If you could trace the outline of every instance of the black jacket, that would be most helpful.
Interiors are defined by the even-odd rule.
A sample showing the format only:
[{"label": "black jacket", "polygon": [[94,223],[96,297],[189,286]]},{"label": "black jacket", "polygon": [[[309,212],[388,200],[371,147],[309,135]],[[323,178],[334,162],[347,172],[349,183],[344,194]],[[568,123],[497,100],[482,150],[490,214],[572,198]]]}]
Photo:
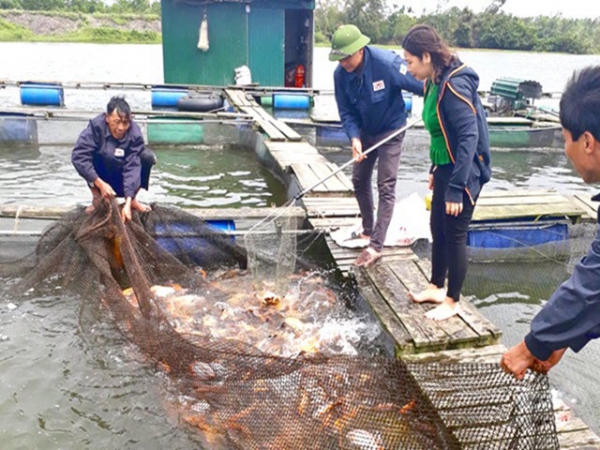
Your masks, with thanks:
[{"label": "black jacket", "polygon": [[489,138],[485,112],[478,94],[479,77],[472,69],[457,60],[443,73],[438,93],[437,106],[439,120],[449,153],[450,159],[454,167],[445,198],[447,202],[461,203],[465,189],[473,203],[479,194],[481,188],[491,177]]}]

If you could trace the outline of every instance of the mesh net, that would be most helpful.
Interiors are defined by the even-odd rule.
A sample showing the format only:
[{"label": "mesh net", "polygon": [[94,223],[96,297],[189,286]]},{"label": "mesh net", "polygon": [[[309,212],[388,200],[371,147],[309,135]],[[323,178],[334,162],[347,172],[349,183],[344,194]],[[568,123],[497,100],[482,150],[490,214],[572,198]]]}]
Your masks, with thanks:
[{"label": "mesh net", "polygon": [[[228,235],[217,231],[195,217],[177,210],[153,205],[153,211],[123,225],[117,204],[113,201],[99,205],[91,215],[78,208],[45,229],[31,254],[16,259],[17,251],[0,264],[0,272],[10,287],[11,295],[43,296],[47,290],[78,293],[85,305],[94,304],[109,311],[120,331],[161,371],[168,375],[173,404],[184,426],[198,434],[207,448],[272,449],[549,449],[558,448],[547,377],[531,373],[520,383],[505,375],[496,364],[405,364],[402,360],[352,354],[342,345],[344,333],[322,334],[325,327],[314,318],[315,310],[340,311],[344,309],[334,289],[323,276],[300,269],[287,277],[288,289],[284,296],[256,288],[252,274],[247,271],[247,251]],[[263,251],[258,257],[263,263],[282,255]],[[287,235],[277,228],[271,239]]]},{"label": "mesh net", "polygon": [[296,270],[297,256],[297,237],[295,233],[298,228],[298,221],[296,217],[290,214],[289,208],[284,208],[276,212],[273,217],[258,223],[244,236],[244,241],[248,254],[248,262],[256,287],[271,290],[276,293],[285,293],[289,286],[288,281]]}]

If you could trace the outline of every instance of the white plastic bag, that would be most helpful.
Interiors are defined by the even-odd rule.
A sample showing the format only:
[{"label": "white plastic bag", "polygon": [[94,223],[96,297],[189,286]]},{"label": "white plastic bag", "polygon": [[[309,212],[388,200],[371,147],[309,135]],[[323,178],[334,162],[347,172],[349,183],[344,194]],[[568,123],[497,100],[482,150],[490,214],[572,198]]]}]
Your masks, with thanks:
[{"label": "white plastic bag", "polygon": [[209,47],[208,32],[208,23],[207,16],[208,15],[204,14],[199,30],[199,38],[197,46],[198,49],[204,52],[208,51]]},{"label": "white plastic bag", "polygon": [[[415,192],[408,197],[400,200],[396,202],[393,215],[387,233],[384,246],[409,246],[419,239],[426,239],[431,242],[431,236],[429,222],[430,213],[426,209],[424,200]],[[369,239],[353,239],[353,234],[359,234],[362,230],[361,219],[357,218],[355,224],[349,227],[345,227],[331,233],[331,238],[340,246],[348,248],[357,248],[366,247],[369,243]]]}]

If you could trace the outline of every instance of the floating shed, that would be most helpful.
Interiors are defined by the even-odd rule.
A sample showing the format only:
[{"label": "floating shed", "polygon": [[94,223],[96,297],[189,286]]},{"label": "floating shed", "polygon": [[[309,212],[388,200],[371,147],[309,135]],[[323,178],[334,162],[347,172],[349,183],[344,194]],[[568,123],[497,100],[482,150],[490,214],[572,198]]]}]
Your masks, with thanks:
[{"label": "floating shed", "polygon": [[[245,65],[250,68],[253,83],[268,86],[296,87],[296,75],[300,65],[305,70],[304,87],[312,86],[312,71],[314,32],[314,1],[298,0],[162,0],[162,21],[164,81],[169,84],[189,84],[225,86],[235,84],[235,69]],[[203,21],[209,33],[201,39]]]}]

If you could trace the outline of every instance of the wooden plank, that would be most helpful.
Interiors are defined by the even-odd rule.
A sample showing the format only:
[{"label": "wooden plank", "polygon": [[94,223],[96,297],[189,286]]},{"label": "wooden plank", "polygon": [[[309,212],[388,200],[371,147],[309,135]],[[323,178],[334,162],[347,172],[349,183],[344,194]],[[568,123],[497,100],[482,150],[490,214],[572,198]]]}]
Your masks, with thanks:
[{"label": "wooden plank", "polygon": [[469,348],[452,350],[447,350],[409,355],[402,358],[410,362],[413,361],[418,363],[427,362],[470,363],[494,363],[499,364],[502,354],[507,350],[504,345],[498,344],[477,348],[473,347]]},{"label": "wooden plank", "polygon": [[374,314],[379,320],[382,326],[388,333],[392,337],[395,342],[396,351],[406,352],[406,349],[410,348],[412,344],[411,338],[407,331],[385,302],[377,292],[366,275],[361,273],[356,273],[356,280],[359,291],[371,308]]},{"label": "wooden plank", "polygon": [[304,190],[313,187],[311,191],[314,192],[326,193],[331,191],[325,183],[318,185],[314,186],[319,180],[312,169],[310,164],[303,164],[295,163],[290,166],[290,170],[294,173],[297,178],[300,190]]},{"label": "wooden plank", "polygon": [[504,206],[491,206],[480,208],[476,207],[474,213],[473,220],[477,221],[507,219],[549,217],[579,217],[585,212],[581,209],[576,207],[566,199],[564,202],[553,204],[522,205]]},{"label": "wooden plank", "polygon": [[589,195],[576,194],[576,195],[570,197],[570,199],[576,207],[578,207],[584,210],[586,214],[582,218],[582,220],[597,222],[598,212],[598,202],[591,201],[591,196]]},{"label": "wooden plank", "polygon": [[274,126],[290,140],[295,141],[299,141],[303,138],[294,130],[286,124],[276,119],[270,115],[261,107],[257,106],[255,110],[263,119],[268,121]]},{"label": "wooden plank", "polygon": [[[502,334],[501,330],[495,326],[492,322],[483,316],[477,309],[461,296],[460,302],[461,304],[461,310],[458,315],[480,336],[482,340],[481,344],[498,344]],[[429,276],[431,273],[431,261],[428,259],[419,259],[416,263],[420,270],[425,276]]]},{"label": "wooden plank", "polygon": [[431,321],[423,320],[423,310],[420,308],[416,309],[414,305],[410,305],[408,298],[408,294],[405,288],[397,279],[386,264],[377,264],[366,269],[362,268],[359,270],[365,270],[372,283],[383,298],[408,331],[417,349],[424,349],[434,347],[444,346],[448,340],[448,336]]},{"label": "wooden plank", "polygon": [[347,184],[342,179],[347,177],[341,172],[339,172],[332,176],[333,173],[337,170],[337,166],[332,164],[324,164],[322,165],[311,165],[311,168],[319,179],[323,179],[329,176],[331,177],[326,181],[326,185],[330,191],[335,192],[343,192],[349,195],[353,195],[353,190],[347,188]]},{"label": "wooden plank", "polygon": [[477,207],[508,205],[510,206],[517,205],[548,204],[564,203],[568,198],[559,194],[554,195],[534,196],[500,196],[479,198],[477,202]]},{"label": "wooden plank", "polygon": [[331,231],[335,231],[344,228],[354,228],[358,226],[361,222],[360,218],[350,217],[338,217],[318,218],[312,217],[314,218],[310,218],[309,222],[314,229],[322,230],[327,232]]},{"label": "wooden plank", "polygon": [[263,119],[256,111],[254,108],[245,106],[240,107],[243,112],[249,114],[255,121],[263,130],[267,134],[271,140],[277,140],[286,141],[286,136],[267,120]]},{"label": "wooden plank", "polygon": [[[465,322],[461,316],[455,316],[444,321],[436,322],[437,326],[443,330],[448,337],[448,347],[455,347],[466,342],[471,342],[476,343],[481,336],[475,331]],[[415,263],[411,262],[407,263],[398,262],[390,264],[390,267],[408,291],[418,292],[426,288],[429,284],[428,280]],[[435,308],[438,305],[428,303],[418,305],[422,315],[428,310]],[[411,301],[412,305],[416,303]]]},{"label": "wooden plank", "polygon": [[588,428],[587,430],[581,430],[567,433],[563,432],[558,434],[559,445],[561,450],[600,450],[600,438],[592,431]]},{"label": "wooden plank", "polygon": [[271,142],[266,145],[273,151],[288,151],[301,153],[305,155],[316,154],[320,154],[318,150],[307,142],[292,142],[287,141],[283,142]]},{"label": "wooden plank", "polygon": [[555,195],[559,192],[554,189],[528,190],[516,190],[512,189],[509,191],[498,190],[494,191],[489,191],[484,189],[481,193],[479,199],[485,198],[504,197],[524,197],[535,196],[537,197],[549,195]]}]

